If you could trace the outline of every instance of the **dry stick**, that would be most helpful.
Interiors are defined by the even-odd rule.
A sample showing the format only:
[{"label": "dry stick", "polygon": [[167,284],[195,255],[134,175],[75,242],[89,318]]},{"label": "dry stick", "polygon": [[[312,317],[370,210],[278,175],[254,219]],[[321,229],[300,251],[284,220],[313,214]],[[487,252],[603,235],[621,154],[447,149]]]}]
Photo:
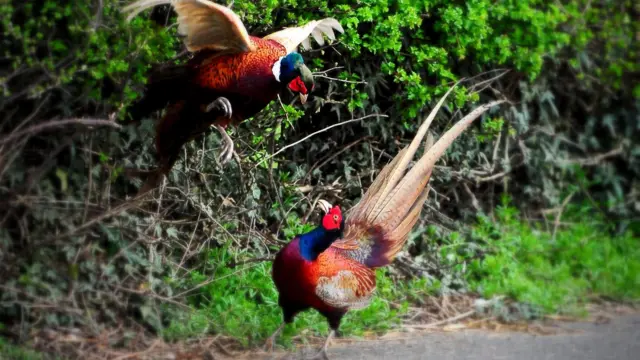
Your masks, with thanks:
[{"label": "dry stick", "polygon": [[[463,82],[469,82],[476,79],[486,75],[498,72],[504,72],[498,76],[502,76],[507,73],[511,71],[511,69],[505,68],[497,68],[499,69],[494,69],[483,72],[478,74],[471,77],[465,78],[462,79]],[[479,84],[473,84],[471,88],[469,90],[473,89],[472,88],[477,86]],[[447,83],[447,85],[451,85],[455,82],[451,81]],[[481,82],[484,83],[485,81]]]},{"label": "dry stick", "polygon": [[311,168],[303,178],[304,179],[310,176],[313,171],[320,168],[330,161],[334,159],[341,154],[350,148],[356,145],[365,140],[371,138],[368,136],[364,137],[356,140],[349,144],[345,146],[339,151],[324,158],[317,161]]},{"label": "dry stick", "polygon": [[472,316],[477,312],[474,310],[470,310],[470,311],[454,316],[450,318],[428,324],[404,325],[402,326],[417,329],[428,329],[460,320]]},{"label": "dry stick", "polygon": [[299,144],[312,137],[316,135],[338,126],[346,125],[346,124],[354,122],[359,121],[372,117],[388,117],[388,115],[380,114],[372,114],[359,118],[353,119],[346,121],[334,124],[325,128],[315,132],[307,136],[302,139],[291,144],[285,146],[273,154],[263,159],[254,166],[254,170],[256,168],[266,161],[284,151],[289,148]]},{"label": "dry stick", "polygon": [[502,131],[500,131],[497,136],[496,142],[492,155],[492,163],[490,173],[494,171],[496,167],[496,158],[497,160],[499,146],[501,142],[502,135]]},{"label": "dry stick", "polygon": [[[293,124],[290,120],[288,116],[288,114],[286,110],[279,94],[278,93],[277,97],[283,111],[284,111],[285,115],[285,117],[287,121],[291,127],[291,128],[295,130],[295,128]],[[274,132],[274,138],[275,136],[275,130]]]},{"label": "dry stick", "polygon": [[60,127],[72,124],[76,124],[88,126],[108,126],[120,129],[120,125],[110,120],[92,119],[66,119],[68,120],[53,121],[33,126],[21,131],[15,132],[7,136],[0,140],[0,144],[4,144],[11,141],[24,136],[25,135],[31,135],[58,127]]},{"label": "dry stick", "polygon": [[[274,157],[270,158],[268,168],[269,166],[269,178],[270,182],[275,194],[275,197],[277,201],[279,206],[279,210],[284,219],[286,219],[286,215],[284,209],[283,201],[278,188],[275,181],[273,173],[273,158]],[[275,148],[276,133],[274,131],[271,137],[270,142],[270,151],[273,152]],[[282,126],[282,122],[278,120],[278,125]],[[286,116],[286,111],[285,114]]]},{"label": "dry stick", "polygon": [[[469,89],[471,94],[480,92],[487,88],[487,86],[498,79],[510,72],[509,68],[507,70],[494,77],[487,80],[485,80],[475,84]],[[481,89],[476,91],[472,91],[483,85],[487,85]]]},{"label": "dry stick", "polygon": [[51,95],[47,94],[40,102],[36,109],[19,124],[14,128],[12,132],[18,131],[23,127],[27,125],[30,122],[37,116],[41,109],[48,101]]},{"label": "dry stick", "polygon": [[476,183],[480,183],[490,181],[495,180],[499,178],[503,177],[510,173],[510,171],[504,171],[497,173],[487,177],[475,178]]},{"label": "dry stick", "polygon": [[472,205],[477,212],[480,212],[482,208],[481,207],[476,197],[470,189],[466,183],[464,183],[462,184],[465,191],[467,193],[471,199],[471,201]]},{"label": "dry stick", "polygon": [[148,296],[158,300],[170,303],[182,308],[189,310],[192,310],[189,306],[174,300],[175,297],[170,298],[157,294],[150,290],[148,291],[142,291],[119,286],[116,285],[115,288],[122,291],[139,295],[144,296]]},{"label": "dry stick", "polygon": [[623,148],[624,147],[620,146],[605,153],[601,153],[587,158],[565,159],[561,159],[560,162],[564,164],[577,164],[583,166],[596,166],[600,164],[604,160],[608,158],[617,156],[623,154]]},{"label": "dry stick", "polygon": [[313,73],[314,76],[319,75],[326,75],[327,73],[332,71],[335,70],[343,69],[345,67],[341,66],[338,66],[325,70]]},{"label": "dry stick", "polygon": [[314,77],[318,78],[322,78],[327,79],[333,81],[346,83],[351,84],[367,84],[367,82],[365,81],[353,81],[340,79],[338,78],[330,77],[326,75],[315,75]]},{"label": "dry stick", "polygon": [[79,231],[84,230],[96,224],[101,221],[113,216],[120,214],[120,213],[129,209],[136,205],[139,202],[144,199],[149,192],[141,194],[101,214],[93,218],[81,225],[75,228],[64,234],[60,235],[55,235],[51,238],[65,238],[77,234]]},{"label": "dry stick", "polygon": [[[510,165],[509,167],[511,168],[515,167],[511,164],[509,153],[509,135],[505,136],[504,155],[504,163]],[[508,193],[509,178],[505,176],[503,179],[504,193]],[[492,215],[493,213],[494,205],[492,200],[491,206]],[[524,159],[523,157],[522,164],[524,164]],[[523,156],[524,158],[524,153]]]},{"label": "dry stick", "polygon": [[307,212],[303,218],[303,223],[305,223],[309,220],[308,219],[315,209],[317,204],[321,197],[321,195],[318,195],[311,204],[309,211],[307,211]]},{"label": "dry stick", "polygon": [[[237,270],[232,273],[228,274],[218,277],[214,277],[199,284],[178,294],[171,297],[170,299],[175,299],[180,298],[194,291],[211,283],[230,277],[234,276],[242,272],[250,269],[252,267],[248,267],[243,269]],[[253,262],[257,262],[259,261],[255,261]],[[269,259],[272,260],[274,259]]]},{"label": "dry stick", "polygon": [[570,201],[575,194],[576,192],[574,191],[564,199],[559,209],[554,222],[554,226],[552,234],[552,241],[555,241],[556,237],[557,230],[560,224],[560,220],[564,209]]},{"label": "dry stick", "polygon": [[190,253],[191,246],[197,229],[198,229],[202,212],[202,208],[198,214],[198,218],[196,224],[196,225],[193,230],[186,248],[184,253],[178,266],[182,268],[182,265],[185,263],[187,255]]},{"label": "dry stick", "polygon": [[139,358],[140,355],[144,355],[149,353],[152,352],[155,347],[160,343],[160,339],[156,339],[150,346],[149,348],[143,351],[132,353],[124,354],[115,358],[114,360],[123,360],[133,358]]},{"label": "dry stick", "polygon": [[238,266],[247,264],[251,263],[269,261],[273,261],[274,259],[274,257],[263,257],[259,258],[255,258],[248,260],[240,262],[233,262],[227,266],[230,268],[234,268]]}]

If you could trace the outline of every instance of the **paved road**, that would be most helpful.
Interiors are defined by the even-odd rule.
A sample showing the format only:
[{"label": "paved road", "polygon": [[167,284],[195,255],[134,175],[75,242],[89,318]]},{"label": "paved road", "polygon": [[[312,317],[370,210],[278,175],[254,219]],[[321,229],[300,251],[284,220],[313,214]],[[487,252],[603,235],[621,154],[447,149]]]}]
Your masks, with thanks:
[{"label": "paved road", "polygon": [[[640,314],[613,317],[610,322],[602,324],[586,323],[562,323],[562,327],[579,331],[565,332],[553,335],[533,335],[525,333],[500,333],[477,330],[470,330],[458,332],[436,333],[427,333],[416,335],[410,335],[400,340],[357,341],[348,344],[334,343],[329,349],[328,354],[331,360],[379,359],[408,360],[412,359],[455,360],[513,359],[520,360],[544,360],[548,359],[571,360],[640,360]],[[285,355],[286,359],[300,359],[300,353]],[[311,348],[304,355],[311,354]]]}]

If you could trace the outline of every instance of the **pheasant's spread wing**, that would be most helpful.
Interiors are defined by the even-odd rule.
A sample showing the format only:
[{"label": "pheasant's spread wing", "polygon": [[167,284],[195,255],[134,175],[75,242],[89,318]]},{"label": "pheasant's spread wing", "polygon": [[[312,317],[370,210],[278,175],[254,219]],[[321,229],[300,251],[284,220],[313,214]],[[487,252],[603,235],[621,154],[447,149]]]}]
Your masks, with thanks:
[{"label": "pheasant's spread wing", "polygon": [[294,51],[301,44],[306,51],[311,48],[310,40],[309,36],[311,35],[319,45],[324,45],[324,40],[323,35],[326,35],[330,40],[335,40],[335,35],[333,30],[337,30],[343,34],[344,30],[338,21],[332,18],[324,18],[326,19],[312,21],[302,26],[298,27],[287,28],[271,34],[264,37],[264,39],[271,39],[283,45],[287,49],[287,53]]},{"label": "pheasant's spread wing", "polygon": [[333,242],[332,247],[343,254],[373,268],[389,264],[404,245],[408,236],[418,219],[429,190],[428,184],[434,165],[458,136],[476,119],[491,107],[505,101],[495,101],[477,108],[463,118],[450,129],[434,144],[431,137],[427,138],[424,153],[411,169],[407,171],[408,167],[437,112],[452,87],[438,103],[421,126],[410,145],[405,148],[387,165],[383,169],[363,197],[347,216],[343,238]]},{"label": "pheasant's spread wing", "polygon": [[351,310],[364,308],[369,304],[376,286],[374,271],[359,263],[343,257],[336,253],[330,251],[322,254],[318,257],[318,264],[319,274],[315,291],[316,295],[326,304],[339,309],[349,309]]},{"label": "pheasant's spread wing", "polygon": [[247,52],[255,50],[255,46],[251,41],[247,31],[240,18],[231,9],[207,0],[139,0],[123,8],[123,12],[128,12],[127,20],[130,20],[139,13],[149,8],[160,5],[171,4],[178,14],[179,34],[186,36],[186,48],[192,52],[204,49],[233,52]]}]

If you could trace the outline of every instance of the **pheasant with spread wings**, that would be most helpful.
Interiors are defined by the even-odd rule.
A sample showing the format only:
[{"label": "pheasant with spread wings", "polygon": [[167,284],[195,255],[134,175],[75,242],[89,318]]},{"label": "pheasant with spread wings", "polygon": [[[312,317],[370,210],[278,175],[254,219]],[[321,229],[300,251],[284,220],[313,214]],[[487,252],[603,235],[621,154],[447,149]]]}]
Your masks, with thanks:
[{"label": "pheasant with spread wings", "polygon": [[452,143],[474,120],[491,107],[503,101],[498,101],[479,107],[459,121],[434,144],[432,138],[428,137],[423,155],[409,171],[404,173],[418,148],[447,93],[428,117],[409,146],[403,149],[380,173],[358,204],[353,207],[345,221],[338,206],[333,207],[327,202],[321,202],[325,211],[321,226],[308,233],[299,235],[278,252],[273,264],[272,276],[279,294],[279,305],[283,312],[284,322],[268,340],[268,347],[272,348],[276,338],[286,324],[292,322],[297,313],[310,308],[316,309],[327,319],[331,330],[318,357],[326,357],[326,350],[330,340],[338,330],[342,318],[349,310],[360,309],[368,306],[376,286],[375,269],[390,264],[395,256],[402,248],[419,217],[429,189],[428,184],[434,165]]},{"label": "pheasant with spread wings", "polygon": [[233,142],[226,132],[228,124],[237,124],[253,116],[268,105],[286,87],[299,95],[301,102],[305,103],[309,94],[315,87],[313,75],[296,49],[301,45],[305,50],[311,47],[310,37],[320,44],[324,44],[324,35],[334,41],[334,30],[344,31],[337,20],[329,18],[310,22],[300,27],[286,28],[262,38],[249,35],[238,15],[229,8],[206,0],[139,0],[123,8],[129,20],[141,12],[154,6],[170,4],[177,13],[178,33],[184,36],[187,49],[193,55],[185,64],[164,66],[150,75],[145,96],[128,110],[132,121],[138,120],[154,111],[167,107],[166,112],[156,127],[156,146],[159,163],[158,173],[147,181],[143,191],[157,186],[158,180],[171,169],[183,144],[214,126],[219,131],[223,139],[222,163],[229,161],[233,154]]}]

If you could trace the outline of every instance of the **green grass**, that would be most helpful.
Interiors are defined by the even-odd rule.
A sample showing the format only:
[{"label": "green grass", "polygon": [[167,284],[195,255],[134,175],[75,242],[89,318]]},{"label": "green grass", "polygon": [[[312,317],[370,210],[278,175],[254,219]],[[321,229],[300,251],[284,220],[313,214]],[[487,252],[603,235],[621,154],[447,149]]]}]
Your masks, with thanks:
[{"label": "green grass", "polygon": [[597,295],[622,300],[640,300],[640,239],[634,238],[630,232],[617,236],[610,235],[610,225],[587,208],[568,208],[562,221],[572,224],[558,228],[554,238],[552,233],[542,230],[542,224],[534,225],[521,221],[518,211],[511,207],[503,206],[498,208],[496,221],[481,219],[478,225],[474,227],[473,234],[475,238],[482,239],[489,254],[472,262],[467,277],[470,287],[486,297],[505,295],[519,302],[530,305],[546,313],[581,313],[590,296]]}]

